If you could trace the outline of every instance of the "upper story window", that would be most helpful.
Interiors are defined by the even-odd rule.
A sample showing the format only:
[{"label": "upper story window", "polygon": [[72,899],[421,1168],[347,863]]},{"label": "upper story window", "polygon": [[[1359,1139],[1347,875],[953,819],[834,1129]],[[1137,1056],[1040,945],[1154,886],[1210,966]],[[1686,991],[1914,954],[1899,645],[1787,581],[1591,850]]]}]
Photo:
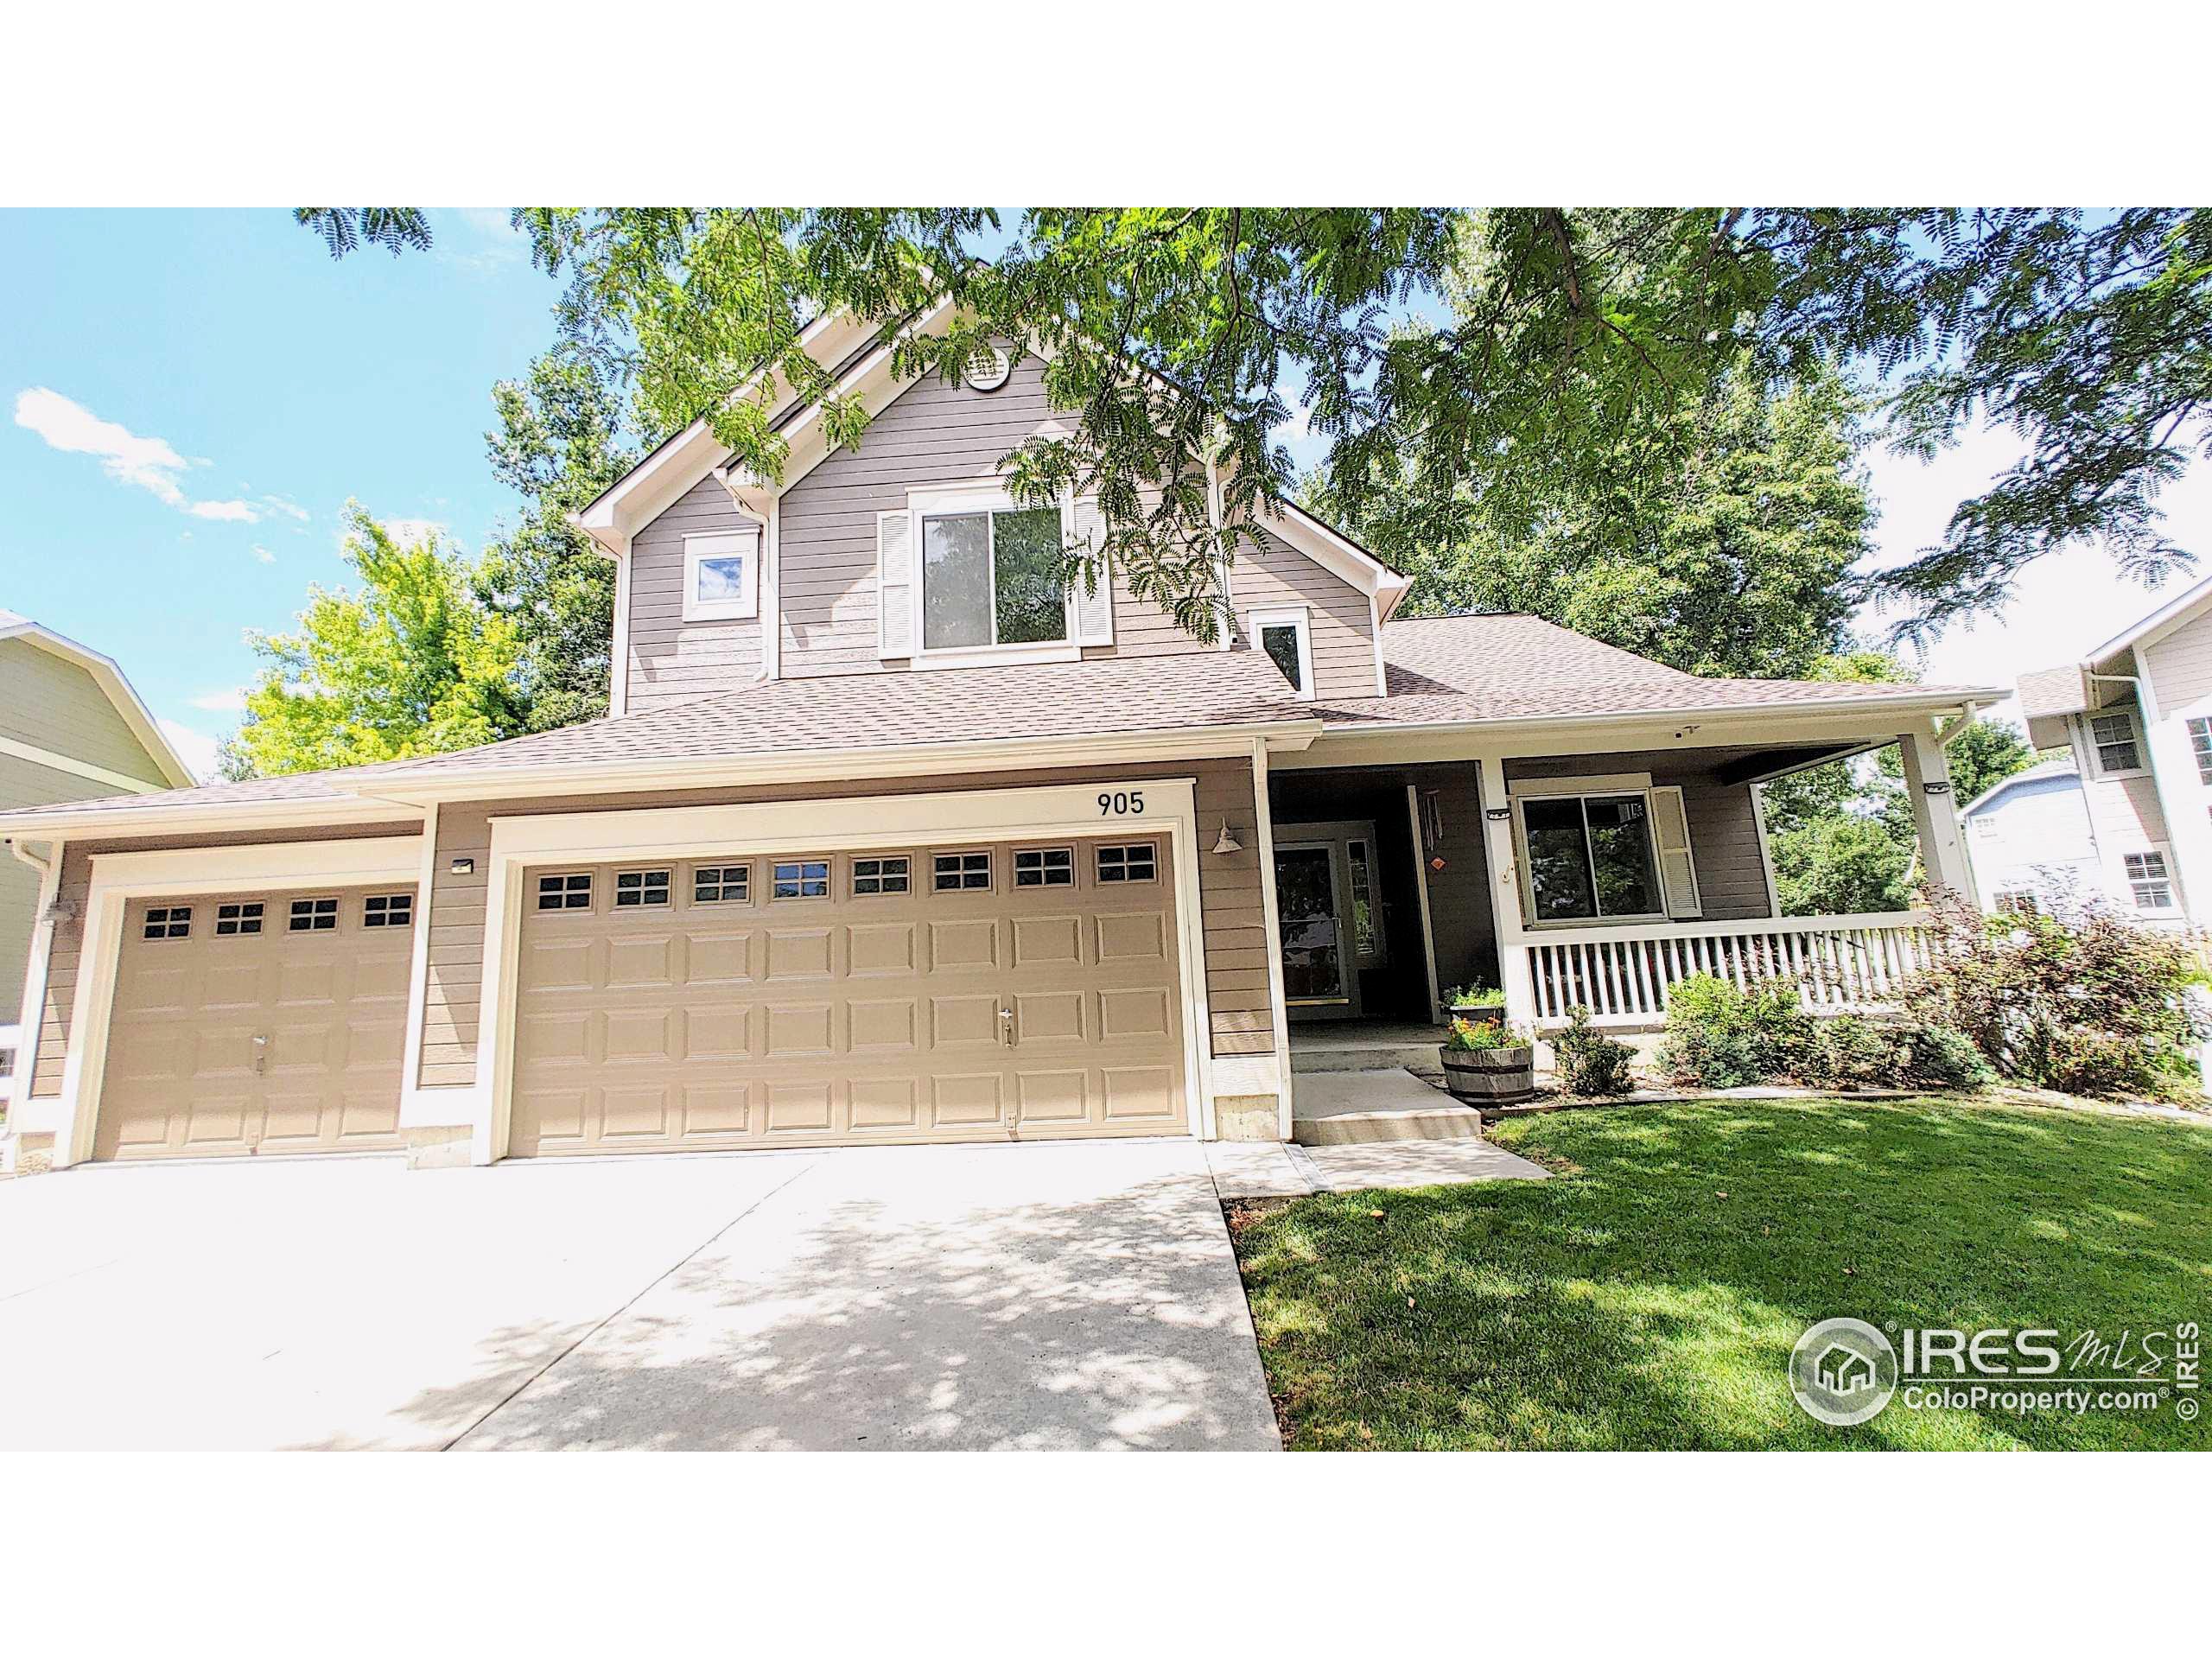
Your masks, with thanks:
[{"label": "upper story window", "polygon": [[2147,911],[2171,911],[2175,907],[2170,874],[2164,854],[2154,851],[2124,855],[2124,868],[2133,902],[2138,909]]},{"label": "upper story window", "polygon": [[2212,719],[2195,718],[2188,721],[2187,725],[2201,783],[2212,786]]},{"label": "upper story window", "polygon": [[1531,919],[1538,923],[1663,915],[1648,798],[1641,792],[1526,797],[1520,804]]},{"label": "upper story window", "polygon": [[2088,721],[2090,742],[2095,754],[2097,771],[2105,775],[2143,771],[2140,740],[2133,709],[2122,708],[2104,714],[2092,715]]},{"label": "upper story window", "polygon": [[685,621],[747,619],[758,615],[760,535],[753,530],[684,537],[684,580],[683,613]]},{"label": "upper story window", "polygon": [[1269,657],[1299,699],[1311,701],[1315,696],[1309,612],[1304,606],[1255,610],[1249,618],[1249,630],[1254,644]]},{"label": "upper story window", "polygon": [[1061,513],[1058,508],[1025,509],[1010,506],[974,511],[925,513],[921,519],[922,645],[925,651],[1066,642],[1069,637],[1067,595],[1061,576],[1063,535]]}]

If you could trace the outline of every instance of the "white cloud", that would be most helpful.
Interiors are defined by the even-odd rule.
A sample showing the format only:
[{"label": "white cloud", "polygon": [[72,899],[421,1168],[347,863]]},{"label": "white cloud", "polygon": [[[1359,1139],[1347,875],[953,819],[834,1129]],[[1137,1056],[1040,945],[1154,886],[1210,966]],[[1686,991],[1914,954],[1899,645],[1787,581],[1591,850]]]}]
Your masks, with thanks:
[{"label": "white cloud", "polygon": [[214,777],[216,772],[218,741],[215,738],[196,731],[163,716],[156,721],[159,728],[197,779],[204,781]]},{"label": "white cloud", "polygon": [[486,275],[521,262],[526,256],[529,245],[524,236],[510,226],[510,209],[502,207],[476,207],[454,210],[468,234],[464,238],[441,228],[434,245],[434,257],[441,262],[461,268],[478,275]]},{"label": "white cloud", "polygon": [[255,523],[261,518],[257,510],[244,500],[192,501],[182,487],[181,478],[191,464],[164,439],[138,435],[118,423],[103,420],[73,400],[47,387],[37,387],[18,393],[14,420],[59,451],[97,456],[109,477],[149,492],[166,505],[201,518]]},{"label": "white cloud", "polygon": [[265,494],[260,498],[262,503],[273,512],[290,518],[301,523],[308,522],[311,516],[305,508],[281,495]]},{"label": "white cloud", "polygon": [[257,562],[266,564],[273,564],[276,561],[276,556],[267,547],[256,543],[251,550],[252,555]]},{"label": "white cloud", "polygon": [[189,698],[190,706],[195,709],[213,712],[234,713],[244,711],[245,706],[244,688],[232,689],[208,692]]}]

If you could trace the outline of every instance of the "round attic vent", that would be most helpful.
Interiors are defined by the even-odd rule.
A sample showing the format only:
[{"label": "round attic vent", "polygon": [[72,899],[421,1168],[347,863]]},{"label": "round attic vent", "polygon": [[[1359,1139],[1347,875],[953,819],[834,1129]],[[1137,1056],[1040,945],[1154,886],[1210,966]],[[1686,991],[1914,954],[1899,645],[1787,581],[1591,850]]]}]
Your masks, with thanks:
[{"label": "round attic vent", "polygon": [[1011,370],[1010,359],[1004,352],[995,347],[985,347],[971,358],[967,367],[966,380],[972,389],[984,392],[995,391],[1007,384]]}]

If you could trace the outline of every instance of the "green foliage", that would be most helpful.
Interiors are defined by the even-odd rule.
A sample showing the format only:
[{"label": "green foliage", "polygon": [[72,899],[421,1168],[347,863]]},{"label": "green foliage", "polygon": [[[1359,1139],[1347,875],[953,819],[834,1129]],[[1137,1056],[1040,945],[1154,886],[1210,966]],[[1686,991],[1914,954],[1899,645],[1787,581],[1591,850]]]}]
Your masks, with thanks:
[{"label": "green foliage", "polygon": [[2095,907],[2069,916],[2036,915],[1985,918],[1962,898],[1945,894],[1933,905],[1933,963],[1907,988],[1906,1004],[1923,1021],[1961,1032],[2003,1077],[2070,1093],[2106,1096],[2195,1100],[2202,1095],[2194,1050],[2212,1033],[2196,988],[2198,965],[2188,940]]},{"label": "green foliage", "polygon": [[1796,1072],[1803,1064],[1813,1037],[1814,1020],[1803,1009],[1796,982],[1777,979],[1758,982],[1747,991],[1717,976],[1701,973],[1683,978],[1670,989],[1665,1032],[1655,1059],[1661,1071],[1678,1084],[1716,1090],[1747,1086]]},{"label": "green foliage", "polygon": [[1635,1087],[1630,1068],[1635,1052],[1629,1046],[1606,1037],[1593,1027],[1589,1008],[1579,1005],[1571,1011],[1569,1027],[1552,1036],[1557,1077],[1562,1092],[1577,1096],[1611,1096],[1626,1094]]},{"label": "green foliage", "polygon": [[608,706],[615,568],[569,518],[634,465],[635,454],[621,442],[620,403],[586,362],[549,354],[533,362],[527,382],[500,382],[493,391],[500,429],[486,435],[494,475],[526,500],[520,520],[511,532],[486,549],[473,581],[487,608],[513,622],[520,655],[518,685],[528,731],[543,731],[603,715]]},{"label": "green foliage", "polygon": [[345,556],[361,580],[359,590],[312,588],[296,633],[255,636],[252,646],[265,665],[246,696],[246,717],[224,755],[226,776],[273,775],[380,761],[469,747],[518,734],[524,728],[518,634],[513,620],[486,609],[475,596],[471,568],[431,537],[402,547],[358,503],[347,503]]},{"label": "green foliage", "polygon": [[407,251],[428,251],[433,241],[427,217],[421,209],[392,207],[309,207],[294,209],[295,222],[321,235],[334,258],[340,258],[365,245],[381,246],[396,257]]},{"label": "green foliage", "polygon": [[1849,915],[1905,910],[1914,903],[1913,868],[1917,848],[1910,819],[1901,827],[1886,816],[1865,814],[1849,805],[1808,820],[1770,831],[1770,848],[1783,914],[1789,916]]},{"label": "green foliage", "polygon": [[[2001,601],[2029,562],[2067,543],[2099,539],[2133,576],[2162,575],[2187,556],[2165,534],[2157,494],[2212,443],[2212,210],[1660,208],[1034,208],[1010,228],[982,209],[595,208],[521,211],[537,264],[568,281],[557,313],[565,340],[633,385],[644,428],[671,430],[704,411],[747,467],[777,476],[785,454],[754,372],[770,366],[823,407],[835,441],[859,442],[868,416],[798,345],[806,321],[842,306],[877,326],[905,369],[957,369],[988,337],[1032,342],[1048,354],[1047,385],[1079,418],[1071,436],[1024,443],[1013,474],[1040,499],[1071,484],[1101,499],[1109,530],[1094,553],[1202,635],[1215,627],[1210,559],[1249,543],[1263,512],[1294,490],[1281,387],[1301,386],[1309,429],[1327,441],[1326,495],[1384,550],[1524,547],[1539,539],[1560,501],[1602,502],[1624,471],[1661,480],[1698,463],[1706,414],[1735,385],[1808,385],[1840,363],[1887,376],[1886,435],[1911,453],[1933,454],[1985,420],[2017,431],[2025,458],[1954,515],[1942,543],[1877,579],[1914,630]],[[403,209],[300,209],[331,247],[420,245],[429,233]],[[1449,297],[1452,316],[1443,327],[1389,326],[1412,296]],[[943,337],[903,332],[946,295],[961,308]],[[1209,521],[1208,467],[1225,483],[1225,519]]]},{"label": "green foliage", "polygon": [[1442,1001],[1447,1008],[1464,1008],[1503,1009],[1505,1005],[1505,995],[1503,988],[1489,986],[1469,985],[1452,988],[1443,994]]},{"label": "green foliage", "polygon": [[1451,1023],[1443,1046],[1455,1052],[1484,1052],[1529,1046],[1533,1039],[1527,1032],[1508,1026],[1501,1020],[1455,1018]]}]

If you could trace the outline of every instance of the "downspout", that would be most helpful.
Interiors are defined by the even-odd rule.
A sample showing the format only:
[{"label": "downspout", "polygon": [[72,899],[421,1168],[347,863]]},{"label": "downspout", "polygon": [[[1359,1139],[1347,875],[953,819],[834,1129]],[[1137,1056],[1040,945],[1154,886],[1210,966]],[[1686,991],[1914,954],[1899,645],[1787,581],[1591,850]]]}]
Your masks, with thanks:
[{"label": "downspout", "polygon": [[26,964],[26,974],[18,1020],[18,1034],[7,1101],[10,1120],[19,1118],[19,1103],[29,1099],[38,1045],[53,937],[56,923],[54,902],[62,855],[60,842],[48,842],[50,851],[44,859],[30,852],[22,841],[10,836],[5,841],[10,854],[37,873],[39,882],[37,906]]}]

